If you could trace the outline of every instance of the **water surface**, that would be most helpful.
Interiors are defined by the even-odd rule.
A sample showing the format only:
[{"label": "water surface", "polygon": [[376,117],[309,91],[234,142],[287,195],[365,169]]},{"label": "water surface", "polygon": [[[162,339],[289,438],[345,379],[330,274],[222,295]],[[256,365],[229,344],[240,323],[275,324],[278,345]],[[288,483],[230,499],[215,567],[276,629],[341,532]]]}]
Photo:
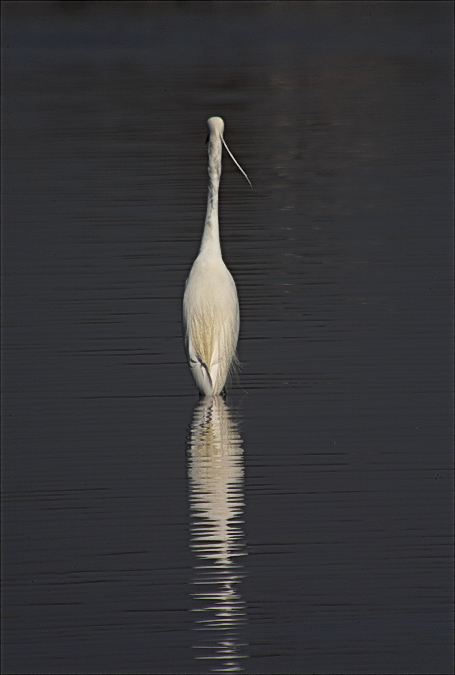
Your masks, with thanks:
[{"label": "water surface", "polygon": [[[453,673],[452,460],[452,5],[448,3],[300,3],[3,3],[3,672],[7,673],[208,673],[222,670],[255,673]],[[183,287],[200,241],[206,198],[206,119],[215,114],[226,119],[226,141],[256,187],[253,192],[228,157],[224,157],[221,193],[221,235],[225,259],[237,283],[241,305],[240,376],[225,400],[199,401],[183,352],[180,311]]]}]

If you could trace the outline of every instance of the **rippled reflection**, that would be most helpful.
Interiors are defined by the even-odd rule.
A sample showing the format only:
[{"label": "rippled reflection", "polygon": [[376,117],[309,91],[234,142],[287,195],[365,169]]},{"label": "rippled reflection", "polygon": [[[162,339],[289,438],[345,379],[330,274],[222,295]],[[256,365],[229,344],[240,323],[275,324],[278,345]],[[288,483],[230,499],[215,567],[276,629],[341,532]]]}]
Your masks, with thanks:
[{"label": "rippled reflection", "polygon": [[246,608],[241,593],[241,584],[244,574],[242,558],[245,554],[243,526],[243,509],[244,505],[243,488],[244,476],[243,451],[237,426],[227,405],[220,396],[201,399],[194,412],[188,444],[188,472],[191,521],[191,546],[195,555],[194,570],[191,587],[191,608],[194,615],[195,638],[193,644],[196,659],[207,661],[209,670],[213,672],[237,672],[243,670],[242,664],[247,656],[247,646],[242,637],[246,620]]}]

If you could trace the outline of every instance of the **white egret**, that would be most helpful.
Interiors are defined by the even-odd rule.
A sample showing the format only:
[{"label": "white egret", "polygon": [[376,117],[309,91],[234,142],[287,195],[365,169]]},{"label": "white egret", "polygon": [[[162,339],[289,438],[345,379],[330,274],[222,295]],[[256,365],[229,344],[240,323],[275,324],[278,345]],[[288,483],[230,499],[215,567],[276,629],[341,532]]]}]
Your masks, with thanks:
[{"label": "white egret", "polygon": [[218,203],[223,143],[231,157],[250,183],[249,179],[236,161],[226,144],[223,137],[224,123],[220,117],[212,117],[207,121],[209,132],[208,163],[209,180],[206,218],[199,253],[193,265],[186,283],[183,301],[183,317],[185,344],[191,373],[200,392],[207,396],[219,395],[222,391],[231,368],[237,363],[236,350],[240,324],[239,305],[235,283],[222,258],[219,234]]}]

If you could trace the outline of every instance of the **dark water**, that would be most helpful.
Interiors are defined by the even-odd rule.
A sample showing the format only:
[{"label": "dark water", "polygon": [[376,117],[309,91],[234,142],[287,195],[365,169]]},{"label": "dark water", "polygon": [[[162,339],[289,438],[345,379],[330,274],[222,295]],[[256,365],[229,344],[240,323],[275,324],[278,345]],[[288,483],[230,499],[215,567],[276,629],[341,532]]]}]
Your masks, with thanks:
[{"label": "dark water", "polygon": [[[452,78],[453,4],[443,2],[341,3],[3,3],[3,610],[3,673],[427,673],[452,673],[452,480]],[[221,227],[224,256],[237,282],[241,306],[241,377],[224,400],[200,403],[182,352],[180,308],[184,282],[198,249],[206,199],[206,119],[215,114],[226,119],[226,140],[258,191],[254,192],[226,156],[221,193]]]}]

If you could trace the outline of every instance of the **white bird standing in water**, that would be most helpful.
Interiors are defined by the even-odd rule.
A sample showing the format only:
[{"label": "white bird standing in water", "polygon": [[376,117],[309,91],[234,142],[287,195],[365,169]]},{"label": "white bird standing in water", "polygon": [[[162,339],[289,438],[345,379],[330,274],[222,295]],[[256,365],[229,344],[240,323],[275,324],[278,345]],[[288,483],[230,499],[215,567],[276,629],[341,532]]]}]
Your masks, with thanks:
[{"label": "white bird standing in water", "polygon": [[199,252],[186,283],[183,301],[183,319],[186,349],[191,372],[197,386],[203,395],[212,396],[220,394],[223,390],[231,367],[237,363],[236,350],[240,324],[239,305],[235,283],[222,258],[219,234],[218,203],[223,144],[233,160],[251,184],[243,169],[239,166],[223,139],[224,123],[220,117],[211,117],[207,122],[209,131],[208,166],[209,181],[206,218]]}]

